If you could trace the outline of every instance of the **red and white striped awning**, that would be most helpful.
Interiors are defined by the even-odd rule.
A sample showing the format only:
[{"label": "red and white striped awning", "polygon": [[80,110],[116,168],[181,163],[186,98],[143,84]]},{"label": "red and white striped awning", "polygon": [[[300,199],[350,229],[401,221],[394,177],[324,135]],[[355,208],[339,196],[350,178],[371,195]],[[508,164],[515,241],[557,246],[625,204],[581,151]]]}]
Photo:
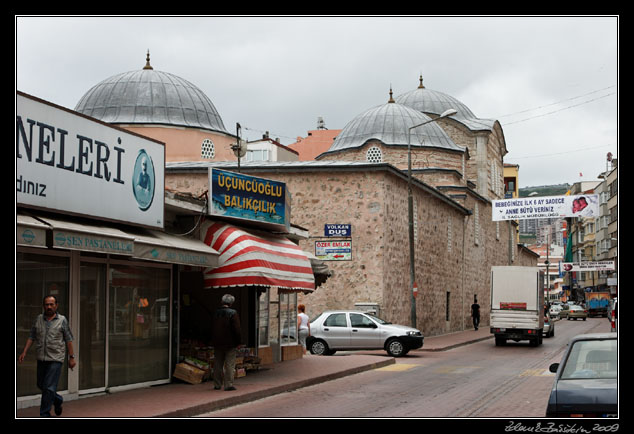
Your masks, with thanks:
[{"label": "red and white striped awning", "polygon": [[283,237],[259,233],[255,234],[245,229],[236,227],[227,223],[207,220],[203,223],[201,233],[204,243],[220,253],[218,268],[209,268],[205,270],[204,281],[205,288],[215,288],[239,286],[276,286],[282,288],[306,291],[313,291],[315,287],[314,276],[310,260],[301,248],[288,239]]}]

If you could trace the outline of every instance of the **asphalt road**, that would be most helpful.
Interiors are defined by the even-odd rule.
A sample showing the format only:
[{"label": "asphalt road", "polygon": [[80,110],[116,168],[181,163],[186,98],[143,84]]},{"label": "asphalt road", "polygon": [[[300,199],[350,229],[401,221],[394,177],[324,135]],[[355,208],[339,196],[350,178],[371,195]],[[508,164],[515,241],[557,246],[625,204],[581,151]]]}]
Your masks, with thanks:
[{"label": "asphalt road", "polygon": [[609,331],[609,322],[604,318],[590,318],[586,321],[574,321],[562,320],[555,322],[555,337],[543,339],[543,345],[533,348],[526,342],[509,342],[505,347],[496,347],[492,339],[441,352],[412,351],[405,357],[396,359],[396,364],[218,411],[199,416],[213,418],[399,418],[423,417],[444,418],[522,418],[543,417],[554,376],[548,369],[551,363],[559,362],[569,339],[577,334]]}]

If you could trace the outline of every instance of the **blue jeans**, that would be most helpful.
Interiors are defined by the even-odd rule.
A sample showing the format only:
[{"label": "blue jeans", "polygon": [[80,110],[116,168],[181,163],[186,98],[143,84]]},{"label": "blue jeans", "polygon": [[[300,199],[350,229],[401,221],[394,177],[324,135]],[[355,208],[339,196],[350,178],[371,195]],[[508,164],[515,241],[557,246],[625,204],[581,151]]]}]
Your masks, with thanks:
[{"label": "blue jeans", "polygon": [[57,392],[58,382],[61,374],[62,362],[46,361],[37,360],[37,387],[42,391],[42,395],[40,409],[40,417],[51,417],[50,411],[52,406],[58,407],[62,405],[63,399]]}]

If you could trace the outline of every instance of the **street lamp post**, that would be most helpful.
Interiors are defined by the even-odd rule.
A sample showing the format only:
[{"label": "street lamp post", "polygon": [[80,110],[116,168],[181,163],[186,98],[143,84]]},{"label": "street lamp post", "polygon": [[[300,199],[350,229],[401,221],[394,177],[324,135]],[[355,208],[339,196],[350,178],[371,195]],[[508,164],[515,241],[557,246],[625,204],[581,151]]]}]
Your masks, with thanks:
[{"label": "street lamp post", "polygon": [[408,215],[409,237],[410,275],[410,314],[411,326],[416,328],[417,319],[416,312],[416,303],[414,290],[415,282],[415,257],[414,234],[413,207],[412,184],[411,151],[411,130],[449,116],[455,115],[457,111],[453,109],[449,109],[445,111],[438,117],[413,126],[408,128]]}]

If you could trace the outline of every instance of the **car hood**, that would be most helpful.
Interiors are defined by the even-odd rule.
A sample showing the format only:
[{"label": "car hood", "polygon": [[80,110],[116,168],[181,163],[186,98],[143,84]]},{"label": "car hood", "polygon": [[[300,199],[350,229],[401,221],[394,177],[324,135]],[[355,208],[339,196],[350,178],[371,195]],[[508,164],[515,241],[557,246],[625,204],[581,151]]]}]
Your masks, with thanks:
[{"label": "car hood", "polygon": [[551,396],[551,405],[556,405],[558,411],[573,411],[596,410],[600,409],[616,411],[618,398],[617,379],[574,379],[572,380],[559,380],[554,387]]},{"label": "car hood", "polygon": [[379,326],[383,329],[391,331],[395,333],[399,333],[404,334],[411,331],[420,333],[422,334],[419,330],[411,327],[402,325],[394,324],[383,324]]}]

